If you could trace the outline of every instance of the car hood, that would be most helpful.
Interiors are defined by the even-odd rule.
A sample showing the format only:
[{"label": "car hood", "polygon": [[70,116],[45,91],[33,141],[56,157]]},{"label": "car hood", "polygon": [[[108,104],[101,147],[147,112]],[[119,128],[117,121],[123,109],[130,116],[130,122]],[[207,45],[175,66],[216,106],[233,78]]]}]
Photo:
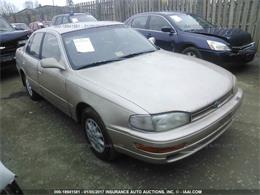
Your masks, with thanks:
[{"label": "car hood", "polygon": [[0,43],[2,44],[7,42],[21,40],[28,39],[28,35],[30,34],[30,31],[24,30],[18,30],[20,31],[16,30],[18,31],[1,32],[0,35]]},{"label": "car hood", "polygon": [[77,71],[79,76],[84,79],[91,81],[103,88],[120,96],[139,106],[149,113],[153,114],[171,111],[184,111],[193,112],[213,102],[221,97],[230,90],[232,89],[233,79],[231,73],[217,66],[201,60],[183,55],[160,50],[155,52],[138,56],[125,60],[107,64],[89,68]]},{"label": "car hood", "polygon": [[252,42],[252,39],[250,34],[249,33],[239,29],[218,28],[217,28],[204,28],[206,29],[198,30],[193,30],[190,32],[200,34],[217,37],[223,39],[233,46],[241,46],[246,45]]}]

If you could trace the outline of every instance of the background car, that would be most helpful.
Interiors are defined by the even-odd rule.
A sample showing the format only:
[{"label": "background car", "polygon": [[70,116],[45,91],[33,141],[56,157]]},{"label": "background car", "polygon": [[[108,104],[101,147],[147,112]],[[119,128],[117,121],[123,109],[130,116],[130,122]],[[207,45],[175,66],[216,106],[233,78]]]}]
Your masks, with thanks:
[{"label": "background car", "polygon": [[15,55],[16,49],[24,45],[26,42],[31,33],[30,31],[26,30],[15,30],[4,18],[0,16],[0,70],[8,69],[11,68],[15,66]]},{"label": "background car", "polygon": [[249,62],[253,60],[256,52],[256,47],[254,42],[253,42],[250,34],[239,29],[232,29],[216,27],[197,15],[175,12],[149,12],[135,15],[126,20],[125,23],[126,24],[137,30],[147,38],[154,37],[158,46],[169,51],[173,51],[200,58],[217,63]]},{"label": "background car", "polygon": [[236,86],[236,77],[222,68],[201,60],[159,49],[139,33],[121,23],[99,21],[65,25],[42,29],[33,33],[25,47],[18,49],[16,53],[18,70],[28,95],[35,101],[41,95],[54,105],[80,123],[92,150],[97,157],[104,160],[112,160],[118,151],[152,163],[170,163],[186,157],[198,151],[216,139],[229,128],[232,123],[234,115],[242,101],[243,91]]},{"label": "background car", "polygon": [[17,30],[30,30],[29,26],[27,24],[23,23],[11,23],[11,24],[13,27],[14,28]]},{"label": "background car", "polygon": [[45,26],[43,21],[36,21],[31,23],[30,22],[29,26],[32,31],[34,31],[38,30],[42,28],[43,28],[47,27]]},{"label": "background car", "polygon": [[52,21],[43,21],[44,26],[47,27],[51,26],[52,25]]},{"label": "background car", "polygon": [[72,13],[68,14],[64,14],[58,15],[53,17],[52,21],[52,25],[57,25],[70,23],[85,22],[96,21],[98,20],[91,15],[92,14],[86,13]]}]

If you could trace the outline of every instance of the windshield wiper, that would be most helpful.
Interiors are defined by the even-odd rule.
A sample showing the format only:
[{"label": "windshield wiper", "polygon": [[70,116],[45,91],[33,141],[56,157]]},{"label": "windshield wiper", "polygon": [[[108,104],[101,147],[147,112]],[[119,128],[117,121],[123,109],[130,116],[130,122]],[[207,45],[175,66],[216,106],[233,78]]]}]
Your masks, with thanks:
[{"label": "windshield wiper", "polygon": [[78,68],[77,70],[79,70],[87,68],[96,66],[105,64],[117,61],[119,61],[132,57],[143,54],[153,52],[157,50],[150,50],[148,51],[147,51],[136,53],[131,54],[127,55],[117,58],[109,60],[104,61],[100,61],[89,64],[83,66]]},{"label": "windshield wiper", "polygon": [[82,69],[96,66],[105,64],[117,61],[124,60],[120,58],[116,58],[116,59],[107,60],[103,61],[100,61],[89,64],[83,66],[78,68],[77,70],[81,70]]},{"label": "windshield wiper", "polygon": [[147,51],[135,53],[129,54],[121,57],[119,57],[123,59],[132,57],[147,53],[150,53],[155,51],[157,50],[151,50]]}]

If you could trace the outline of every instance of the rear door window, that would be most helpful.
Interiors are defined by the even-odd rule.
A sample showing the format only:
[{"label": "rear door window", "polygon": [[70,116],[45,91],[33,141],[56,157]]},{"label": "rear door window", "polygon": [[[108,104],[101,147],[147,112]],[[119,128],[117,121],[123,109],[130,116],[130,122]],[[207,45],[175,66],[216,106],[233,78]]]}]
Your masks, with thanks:
[{"label": "rear door window", "polygon": [[132,27],[135,28],[145,29],[146,28],[146,24],[147,22],[148,16],[139,16],[135,18],[134,18],[132,22]]},{"label": "rear door window", "polygon": [[41,44],[43,36],[43,33],[36,33],[29,41],[27,46],[26,48],[26,52],[30,55],[34,57],[39,59],[40,57],[40,52]]}]

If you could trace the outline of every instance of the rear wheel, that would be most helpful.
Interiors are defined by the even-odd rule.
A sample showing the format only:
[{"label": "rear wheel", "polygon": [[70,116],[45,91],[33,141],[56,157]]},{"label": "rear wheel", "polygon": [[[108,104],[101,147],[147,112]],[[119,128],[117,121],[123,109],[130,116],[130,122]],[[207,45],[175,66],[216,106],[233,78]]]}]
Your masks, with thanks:
[{"label": "rear wheel", "polygon": [[31,99],[35,101],[40,99],[40,96],[33,90],[29,80],[28,77],[24,76],[23,80],[24,78],[25,88],[27,93]]},{"label": "rear wheel", "polygon": [[110,161],[115,159],[116,155],[112,142],[108,135],[106,131],[105,126],[102,121],[98,114],[92,109],[91,108],[87,108],[83,111],[81,120],[82,122],[82,126],[84,130],[86,137],[87,140],[93,153],[99,158],[106,161]]},{"label": "rear wheel", "polygon": [[201,58],[202,57],[200,52],[197,48],[193,47],[189,47],[185,48],[182,52],[183,54],[194,57],[199,58]]}]

